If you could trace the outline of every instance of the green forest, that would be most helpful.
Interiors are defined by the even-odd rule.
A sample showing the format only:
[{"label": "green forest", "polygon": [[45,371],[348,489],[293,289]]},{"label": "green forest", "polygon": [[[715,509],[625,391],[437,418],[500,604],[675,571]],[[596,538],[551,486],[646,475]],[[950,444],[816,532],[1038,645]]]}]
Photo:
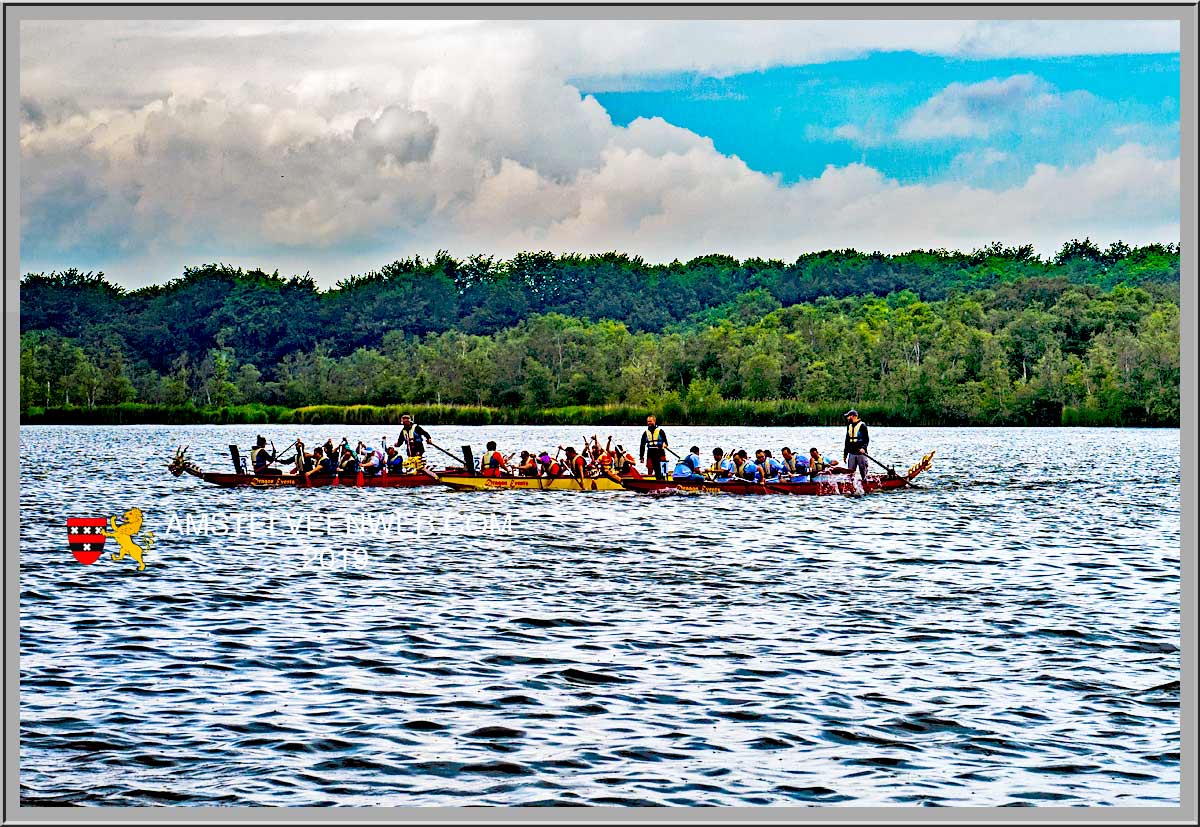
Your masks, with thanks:
[{"label": "green forest", "polygon": [[321,291],[312,278],[206,264],[164,284],[126,291],[99,273],[72,270],[24,275],[21,282],[20,396],[23,422],[397,421],[403,407],[416,407],[426,422],[614,422],[658,411],[666,422],[774,424],[825,423],[853,404],[873,422],[904,424],[1179,426],[1179,246],[1097,246],[1088,239],[1069,241],[1053,258],[1038,257],[1031,246],[992,245],[969,253],[928,249],[893,255],[843,250],[805,254],[792,263],[714,255],[657,265],[622,253],[559,256],[544,252],[458,260],[446,253],[397,261]]}]

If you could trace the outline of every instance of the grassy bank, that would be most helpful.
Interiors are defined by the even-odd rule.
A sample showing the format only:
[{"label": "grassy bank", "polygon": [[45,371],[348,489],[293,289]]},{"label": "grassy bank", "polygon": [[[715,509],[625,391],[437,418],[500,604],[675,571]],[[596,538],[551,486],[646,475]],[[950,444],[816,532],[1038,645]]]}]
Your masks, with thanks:
[{"label": "grassy bank", "polygon": [[710,400],[704,404],[690,406],[671,395],[651,407],[627,405],[579,406],[551,408],[506,408],[454,405],[324,405],[295,408],[265,405],[246,405],[210,408],[132,403],[98,407],[32,408],[22,414],[21,424],[129,425],[134,424],[334,424],[397,425],[403,413],[411,413],[418,423],[433,426],[464,425],[496,425],[625,426],[641,423],[648,412],[656,412],[662,424],[769,426],[829,426],[841,424],[844,410],[855,406],[868,423],[895,426],[945,426],[950,425],[997,426],[1137,426],[1178,427],[1178,421],[1157,421],[1129,411],[1116,412],[1086,408],[1046,408],[975,417],[931,412],[910,406],[867,403],[814,404],[798,400]]}]

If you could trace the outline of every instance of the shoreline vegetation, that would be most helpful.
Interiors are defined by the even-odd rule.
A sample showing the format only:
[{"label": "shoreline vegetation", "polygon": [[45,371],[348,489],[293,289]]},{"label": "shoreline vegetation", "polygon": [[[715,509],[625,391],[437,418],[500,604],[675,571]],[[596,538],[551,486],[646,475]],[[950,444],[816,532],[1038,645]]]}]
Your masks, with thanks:
[{"label": "shoreline vegetation", "polygon": [[922,249],[896,255],[842,250],[804,254],[793,262],[713,255],[659,265],[619,252],[590,255],[523,252],[505,261],[491,257],[404,259],[320,290],[313,279],[211,264],[186,269],[181,278],[129,291],[96,272],[25,273],[21,282],[20,402],[22,423],[395,423],[406,408],[425,424],[615,425],[640,422],[648,411],[676,424],[837,425],[849,406],[879,425],[1180,426],[1180,257],[1178,244],[1099,247],[1086,239],[1068,242],[1051,258],[998,243],[970,252]]},{"label": "shoreline vegetation", "polygon": [[662,406],[592,405],[537,409],[455,405],[321,405],[296,408],[256,404],[216,407],[180,406],[134,403],[94,407],[32,408],[21,416],[22,425],[187,425],[200,424],[397,425],[403,413],[410,413],[419,424],[430,426],[527,425],[585,426],[639,426],[646,414],[656,412],[661,424],[707,426],[844,426],[843,412],[854,406],[870,424],[896,427],[993,426],[1028,427],[1179,427],[1178,422],[1116,420],[1102,411],[1076,408],[1046,409],[1006,421],[928,420],[916,412],[866,402],[813,406],[794,400],[729,400],[697,410],[688,409],[670,399]]}]

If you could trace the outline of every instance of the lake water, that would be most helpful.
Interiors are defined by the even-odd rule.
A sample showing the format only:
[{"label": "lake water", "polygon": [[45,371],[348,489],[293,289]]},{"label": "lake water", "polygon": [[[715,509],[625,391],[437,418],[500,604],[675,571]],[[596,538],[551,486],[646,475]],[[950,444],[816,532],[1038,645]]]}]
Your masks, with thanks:
[{"label": "lake water", "polygon": [[[227,443],[248,447],[260,430],[276,442],[395,438],[396,427],[28,427],[21,430],[21,791],[24,804],[147,805],[1177,805],[1179,800],[1180,458],[1178,430],[872,428],[872,455],[905,469],[930,449],[938,452],[921,488],[862,497],[655,497],[631,493],[455,492],[438,487],[401,490],[222,490],[164,469],[178,443],[206,470],[228,470]],[[66,517],[117,515],[137,506],[155,537],[140,574],[128,558],[80,566],[67,548]],[[836,429],[666,428],[675,447],[817,447],[841,457]],[[539,448],[582,439],[584,428],[430,428],[439,444]],[[617,431],[618,440],[636,446],[637,426]]]}]

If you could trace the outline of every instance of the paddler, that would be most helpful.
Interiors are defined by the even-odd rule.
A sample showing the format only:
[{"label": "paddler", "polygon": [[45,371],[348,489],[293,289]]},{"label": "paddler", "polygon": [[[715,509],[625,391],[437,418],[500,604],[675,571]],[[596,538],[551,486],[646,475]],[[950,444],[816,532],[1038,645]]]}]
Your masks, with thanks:
[{"label": "paddler", "polygon": [[804,476],[808,476],[808,463],[806,458],[793,454],[790,447],[784,446],[781,451],[783,473],[791,477]]},{"label": "paddler", "polygon": [[359,455],[359,465],[364,475],[369,477],[379,474],[383,468],[382,456],[377,449],[360,441],[357,447]]},{"label": "paddler", "polygon": [[641,478],[641,473],[636,467],[634,457],[622,445],[618,444],[615,448],[614,457],[614,471],[620,476],[631,476],[637,478]]},{"label": "paddler", "polygon": [[401,418],[402,429],[395,444],[397,448],[404,446],[408,457],[422,456],[424,452],[424,445],[426,441],[433,443],[430,434],[420,426],[415,424],[410,414],[404,414]]},{"label": "paddler", "polygon": [[506,472],[511,471],[503,455],[497,448],[497,443],[494,441],[489,441],[486,446],[486,452],[481,458],[481,471],[483,476],[488,477],[497,477],[501,476]]},{"label": "paddler", "polygon": [[344,440],[340,449],[340,455],[338,463],[337,472],[340,475],[347,475],[352,476],[356,474],[358,470],[358,462],[356,456]]},{"label": "paddler", "polygon": [[862,481],[866,482],[868,470],[868,460],[866,454],[869,442],[868,430],[865,422],[861,421],[858,413],[854,408],[845,413],[847,427],[844,448],[844,456],[849,472],[852,476],[857,468]]},{"label": "paddler", "polygon": [[579,454],[574,447],[570,446],[564,447],[559,445],[559,449],[565,452],[567,462],[566,464],[571,476],[582,480],[586,475],[586,468],[587,464],[583,455]]},{"label": "paddler", "polygon": [[673,470],[672,476],[674,480],[698,480],[703,478],[701,471],[703,463],[699,455],[699,446],[691,446],[688,454],[677,462]]},{"label": "paddler", "polygon": [[620,477],[615,470],[615,459],[612,451],[605,451],[600,454],[598,465],[599,476],[603,476],[616,482],[620,482]]},{"label": "paddler", "polygon": [[815,475],[823,473],[838,465],[838,460],[830,460],[820,453],[816,447],[811,447],[809,454],[809,471],[810,475]]},{"label": "paddler", "polygon": [[258,434],[255,446],[251,452],[251,458],[254,474],[258,476],[280,475],[282,472],[277,468],[270,467],[271,463],[275,462],[277,458],[267,447],[267,442],[264,436]]},{"label": "paddler", "polygon": [[298,440],[294,443],[295,453],[293,457],[294,466],[291,474],[296,475],[303,475],[312,468],[313,462],[313,454],[306,452],[305,447],[302,441]]},{"label": "paddler", "polygon": [[335,468],[333,460],[327,455],[322,447],[318,445],[313,452],[313,468],[305,473],[307,477],[320,476],[332,476],[335,472]]},{"label": "paddler", "polygon": [[735,469],[733,461],[724,457],[724,453],[723,449],[718,447],[713,449],[712,453],[713,459],[713,463],[706,469],[705,474],[715,480],[727,480],[735,475]]},{"label": "paddler", "polygon": [[743,448],[735,453],[733,458],[734,474],[738,479],[751,482],[758,482],[758,470],[756,465],[750,461],[747,453]]},{"label": "paddler", "polygon": [[404,458],[397,449],[396,445],[388,445],[386,448],[386,455],[385,466],[389,474],[402,474],[404,471]]},{"label": "paddler", "polygon": [[533,453],[527,450],[522,450],[520,454],[520,461],[517,468],[517,475],[524,477],[536,477],[538,474],[538,467],[536,459]]},{"label": "paddler", "polygon": [[538,461],[540,468],[541,476],[550,477],[558,477],[563,476],[563,467],[556,459],[552,458],[546,451],[538,456]]},{"label": "paddler", "polygon": [[755,463],[757,482],[778,482],[778,473],[776,461],[767,456],[767,452],[763,449],[758,449],[755,453]]},{"label": "paddler", "polygon": [[646,428],[641,437],[639,459],[646,463],[648,472],[652,472],[658,481],[664,480],[666,473],[666,450],[668,446],[668,440],[665,431],[658,427],[655,415],[648,415],[646,422]]}]

